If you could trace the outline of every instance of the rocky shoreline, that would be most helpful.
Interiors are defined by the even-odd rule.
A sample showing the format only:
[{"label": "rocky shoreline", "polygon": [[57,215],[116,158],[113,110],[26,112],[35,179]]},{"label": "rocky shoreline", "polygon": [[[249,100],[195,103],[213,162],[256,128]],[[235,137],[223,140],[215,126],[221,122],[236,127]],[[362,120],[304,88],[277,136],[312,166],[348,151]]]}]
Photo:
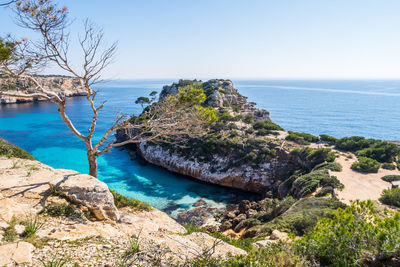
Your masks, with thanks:
[{"label": "rocky shoreline", "polygon": [[[80,81],[75,78],[63,76],[40,76],[35,78],[46,88],[57,93],[62,93],[65,97],[86,96],[86,91],[81,85]],[[33,93],[34,89],[33,84],[25,79],[15,78],[8,78],[0,77],[0,89],[12,93]],[[0,104],[10,104],[25,103],[41,101],[47,101],[39,98],[34,98],[30,99],[2,96],[0,94]]]}]

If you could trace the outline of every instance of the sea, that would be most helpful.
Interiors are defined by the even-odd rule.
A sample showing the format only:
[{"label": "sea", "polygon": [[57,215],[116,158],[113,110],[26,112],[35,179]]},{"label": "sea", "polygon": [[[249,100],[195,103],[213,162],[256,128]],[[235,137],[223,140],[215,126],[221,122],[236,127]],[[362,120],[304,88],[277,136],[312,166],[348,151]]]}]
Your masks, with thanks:
[{"label": "sea", "polygon": [[[387,140],[400,140],[400,81],[396,80],[233,80],[235,86],[243,96],[248,97],[248,101],[255,102],[258,107],[269,111],[272,120],[287,130],[310,133],[315,135],[328,134],[336,137],[357,136]],[[136,160],[131,160],[127,150],[113,149],[112,153],[107,153],[98,159],[98,178],[108,184],[109,187],[124,195],[146,202],[174,217],[181,212],[193,208],[196,202],[203,200],[211,207],[220,208],[229,203],[234,203],[253,195],[248,193],[205,183],[174,173],[150,164],[142,164]],[[71,133],[61,119],[54,104],[46,102],[0,105],[0,136],[12,143],[25,149],[40,161],[55,168],[71,169],[84,173],[88,172],[84,143]],[[176,80],[118,80],[96,85],[99,92],[97,99],[99,103],[106,100],[105,108],[101,112],[97,125],[95,137],[97,140],[119,114],[139,114],[142,107],[134,103],[137,97],[146,95],[155,90],[160,92],[164,85],[170,84]],[[88,103],[84,97],[69,98],[67,105],[67,113],[80,131],[85,132],[91,120]]]}]

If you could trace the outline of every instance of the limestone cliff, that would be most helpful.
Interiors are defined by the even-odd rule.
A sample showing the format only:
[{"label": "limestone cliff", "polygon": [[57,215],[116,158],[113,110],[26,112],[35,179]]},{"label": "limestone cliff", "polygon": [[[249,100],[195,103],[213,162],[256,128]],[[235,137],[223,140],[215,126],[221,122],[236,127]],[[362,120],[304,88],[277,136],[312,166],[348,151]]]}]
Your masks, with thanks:
[{"label": "limestone cliff", "polygon": [[[61,93],[68,97],[77,96],[81,96],[86,95],[86,91],[81,85],[79,80],[75,78],[64,76],[39,76],[35,78],[46,88],[57,93]],[[15,78],[10,78],[0,77],[0,90],[5,91],[11,92],[30,93],[34,93],[34,88],[33,83],[25,79]],[[26,99],[11,97],[4,96],[0,96],[0,104],[8,104],[30,102],[44,100],[42,99]]]}]

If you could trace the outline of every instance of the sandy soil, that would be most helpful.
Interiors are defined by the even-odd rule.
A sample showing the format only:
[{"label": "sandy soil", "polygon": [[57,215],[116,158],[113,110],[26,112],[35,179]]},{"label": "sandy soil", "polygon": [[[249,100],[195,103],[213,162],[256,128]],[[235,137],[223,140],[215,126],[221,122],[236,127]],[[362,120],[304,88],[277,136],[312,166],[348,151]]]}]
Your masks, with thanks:
[{"label": "sandy soil", "polygon": [[[357,159],[355,155],[351,153],[343,153],[339,152],[340,156],[336,160],[336,162],[340,163],[343,168],[342,172],[331,172],[331,174],[337,176],[338,178],[345,187],[342,191],[338,191],[338,198],[345,203],[350,203],[350,200],[357,200],[355,199],[364,200],[370,199],[373,200],[378,200],[380,197],[383,190],[391,187],[391,183],[385,182],[380,178],[386,175],[400,175],[400,171],[396,170],[394,171],[390,170],[386,170],[381,168],[378,173],[368,174],[364,174],[356,172],[351,169],[351,166]],[[347,158],[351,155],[352,158]]]}]

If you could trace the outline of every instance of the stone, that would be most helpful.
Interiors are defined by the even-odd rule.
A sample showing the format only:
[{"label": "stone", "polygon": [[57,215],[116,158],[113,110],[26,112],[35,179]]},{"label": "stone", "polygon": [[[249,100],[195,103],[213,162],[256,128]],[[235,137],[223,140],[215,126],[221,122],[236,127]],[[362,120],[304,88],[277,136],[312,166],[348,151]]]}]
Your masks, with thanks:
[{"label": "stone", "polygon": [[245,214],[249,207],[248,207],[250,203],[250,201],[246,200],[244,200],[240,202],[238,207],[239,211],[241,214]]},{"label": "stone", "polygon": [[10,225],[4,221],[1,221],[0,219],[0,229],[4,229],[8,227]]},{"label": "stone", "polygon": [[273,240],[260,240],[255,242],[251,245],[255,248],[263,248],[267,247],[273,243],[277,242]]},{"label": "stone", "polygon": [[288,234],[283,232],[278,231],[280,230],[275,230],[271,233],[270,238],[272,240],[285,240],[289,239]]},{"label": "stone", "polygon": [[253,228],[248,229],[243,233],[242,237],[245,238],[252,238],[260,234],[261,230],[260,229],[256,227],[251,227]]},{"label": "stone", "polygon": [[236,226],[237,225],[241,222],[245,220],[247,219],[245,218],[247,218],[245,214],[240,214],[234,218],[232,222],[233,226]]},{"label": "stone", "polygon": [[234,228],[234,231],[237,233],[244,229],[246,227],[245,222],[246,221],[241,221],[241,222],[237,224]]},{"label": "stone", "polygon": [[206,202],[202,200],[197,201],[194,205],[196,207],[202,206],[206,205]]},{"label": "stone", "polygon": [[0,246],[0,266],[7,266],[7,265],[12,263],[12,257],[17,247],[17,244],[15,243],[11,243],[13,244],[8,244]]},{"label": "stone", "polygon": [[208,218],[204,223],[202,226],[204,228],[209,232],[212,233],[218,232],[221,226],[221,223],[217,222],[214,218]]},{"label": "stone", "polygon": [[249,218],[259,213],[257,211],[253,209],[249,209],[249,211],[248,209],[246,213],[247,217],[248,218]]},{"label": "stone", "polygon": [[230,221],[227,221],[223,222],[220,228],[221,231],[225,231],[232,228],[232,223]]},{"label": "stone", "polygon": [[33,252],[35,248],[32,244],[25,242],[19,242],[17,245],[17,247],[13,254],[12,259],[13,261],[19,265],[22,264],[32,264],[32,252]]},{"label": "stone", "polygon": [[25,230],[25,226],[23,225],[15,225],[14,227],[15,231],[18,235],[22,235]]},{"label": "stone", "polygon": [[116,221],[119,220],[119,213],[114,203],[113,197],[106,184],[91,176],[77,173],[78,174],[73,174],[64,176],[63,179],[50,182],[50,186],[52,189],[60,192],[73,202],[79,204],[86,206],[94,215],[99,220],[112,220]]},{"label": "stone", "polygon": [[226,218],[231,219],[235,218],[236,216],[236,214],[234,212],[230,211],[226,213],[225,216]]}]

